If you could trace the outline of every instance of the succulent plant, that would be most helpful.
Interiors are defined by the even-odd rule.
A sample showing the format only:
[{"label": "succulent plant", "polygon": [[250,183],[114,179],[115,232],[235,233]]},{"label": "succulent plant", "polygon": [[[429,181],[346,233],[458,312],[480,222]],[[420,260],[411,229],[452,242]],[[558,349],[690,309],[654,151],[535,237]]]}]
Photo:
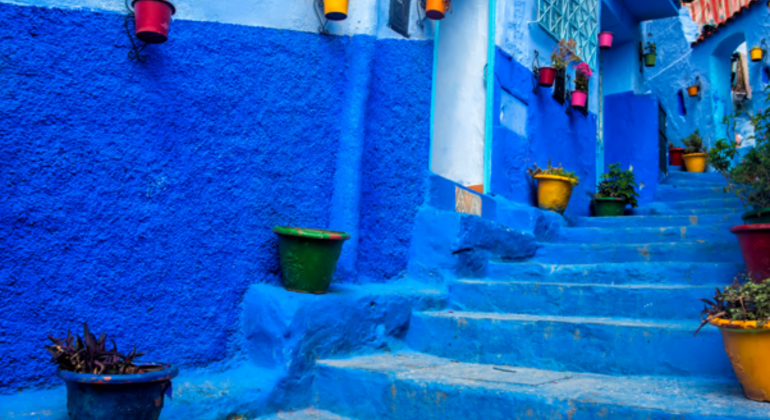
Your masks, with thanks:
[{"label": "succulent plant", "polygon": [[45,347],[53,356],[52,362],[56,363],[60,369],[76,373],[99,374],[134,374],[162,370],[165,366],[155,365],[136,365],[133,361],[146,353],[136,353],[136,346],[127,356],[119,353],[114,340],[110,340],[112,344],[112,350],[106,350],[106,334],[102,334],[98,340],[89,330],[88,326],[84,322],[84,337],[73,337],[69,330],[65,339],[60,339],[49,335],[49,339],[54,343]]}]

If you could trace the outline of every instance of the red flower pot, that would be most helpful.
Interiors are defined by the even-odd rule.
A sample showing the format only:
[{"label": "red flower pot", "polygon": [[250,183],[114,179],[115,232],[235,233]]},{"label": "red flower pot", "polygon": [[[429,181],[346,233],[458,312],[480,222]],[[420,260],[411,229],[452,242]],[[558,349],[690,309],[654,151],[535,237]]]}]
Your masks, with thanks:
[{"label": "red flower pot", "polygon": [[543,67],[539,69],[539,77],[538,82],[539,86],[545,87],[549,87],[553,86],[555,79],[557,73],[555,69],[551,67]]},{"label": "red flower pot", "polygon": [[615,35],[611,32],[605,31],[601,31],[598,36],[599,40],[599,47],[602,49],[611,49],[614,36]]},{"label": "red flower pot", "polygon": [[669,150],[669,162],[671,166],[684,166],[683,155],[685,148],[673,148]]},{"label": "red flower pot", "polygon": [[152,44],[157,44],[167,42],[171,18],[176,11],[173,4],[164,0],[133,0],[132,5],[134,7],[136,32],[136,36],[142,41]]},{"label": "red flower pot", "polygon": [[746,266],[751,275],[753,281],[759,283],[766,279],[770,278],[770,224],[755,224],[753,225],[745,225],[735,226],[729,230],[738,237],[740,246]]},{"label": "red flower pot", "polygon": [[586,108],[588,94],[585,92],[577,90],[571,92],[571,106],[579,108]]}]

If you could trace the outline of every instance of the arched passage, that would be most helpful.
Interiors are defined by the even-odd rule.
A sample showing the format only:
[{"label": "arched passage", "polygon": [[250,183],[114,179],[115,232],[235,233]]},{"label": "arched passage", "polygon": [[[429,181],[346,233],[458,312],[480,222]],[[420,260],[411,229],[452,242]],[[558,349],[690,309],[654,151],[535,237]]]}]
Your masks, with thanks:
[{"label": "arched passage", "polygon": [[[743,106],[751,111],[751,103],[747,98],[743,100],[739,97],[734,97],[733,88],[736,77],[735,73],[741,53],[745,56],[745,50],[746,38],[744,33],[738,32],[724,39],[713,51],[710,58],[709,79],[711,86],[712,116],[714,120],[714,127],[713,140],[727,137],[727,126],[724,122],[724,117],[733,114]],[[739,119],[737,130],[739,132],[750,130],[750,125],[742,124]],[[745,80],[746,85],[749,85],[749,81]],[[749,133],[743,133],[745,138]]]}]

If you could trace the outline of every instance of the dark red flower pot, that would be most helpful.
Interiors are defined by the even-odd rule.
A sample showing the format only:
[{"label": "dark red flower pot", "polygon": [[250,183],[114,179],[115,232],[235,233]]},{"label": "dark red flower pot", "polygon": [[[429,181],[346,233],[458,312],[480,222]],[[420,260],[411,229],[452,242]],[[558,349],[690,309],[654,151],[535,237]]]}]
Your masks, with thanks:
[{"label": "dark red flower pot", "polygon": [[684,166],[683,156],[685,149],[683,148],[673,148],[669,150],[669,160],[670,166]]},{"label": "dark red flower pot", "polygon": [[754,282],[759,283],[766,279],[770,278],[770,224],[737,225],[729,230],[738,237],[740,246],[746,266],[751,275]]},{"label": "dark red flower pot", "polygon": [[167,42],[170,25],[171,17],[176,11],[173,4],[164,0],[133,0],[132,4],[134,8],[136,27],[136,36],[142,41],[152,44],[157,44]]},{"label": "dark red flower pot", "polygon": [[551,67],[544,67],[539,69],[539,77],[538,82],[539,86],[546,87],[552,87],[554,83],[555,79],[557,73],[555,69]]}]

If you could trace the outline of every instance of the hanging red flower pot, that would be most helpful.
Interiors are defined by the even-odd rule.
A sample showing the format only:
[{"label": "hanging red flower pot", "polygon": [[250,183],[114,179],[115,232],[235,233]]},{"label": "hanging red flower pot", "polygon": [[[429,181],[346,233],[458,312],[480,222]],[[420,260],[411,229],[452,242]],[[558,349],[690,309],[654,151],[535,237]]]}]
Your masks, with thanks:
[{"label": "hanging red flower pot", "polygon": [[601,31],[598,36],[599,40],[599,47],[602,49],[610,49],[612,46],[614,35],[612,32],[606,31]]},{"label": "hanging red flower pot", "polygon": [[549,87],[553,86],[555,80],[556,74],[556,69],[549,67],[543,67],[539,69],[538,82],[539,86],[545,87]]},{"label": "hanging red flower pot", "polygon": [[164,0],[133,0],[132,5],[134,9],[136,25],[136,35],[138,39],[150,44],[157,44],[167,42],[171,18],[176,12],[173,4]]},{"label": "hanging red flower pot", "polygon": [[585,109],[587,106],[587,100],[588,96],[587,92],[577,90],[571,92],[571,106],[573,107]]}]

